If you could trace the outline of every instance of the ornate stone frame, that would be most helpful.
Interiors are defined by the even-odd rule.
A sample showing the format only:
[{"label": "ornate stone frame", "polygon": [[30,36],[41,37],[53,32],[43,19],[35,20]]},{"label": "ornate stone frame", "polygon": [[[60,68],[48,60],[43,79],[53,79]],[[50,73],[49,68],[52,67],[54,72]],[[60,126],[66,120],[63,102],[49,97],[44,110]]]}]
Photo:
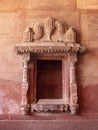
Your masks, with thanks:
[{"label": "ornate stone frame", "polygon": [[[66,29],[66,25],[63,23],[55,20],[49,17],[45,19],[40,20],[36,23],[35,23],[34,27],[27,27],[24,33],[24,43],[15,46],[15,49],[19,55],[20,54],[23,58],[23,72],[22,91],[22,98],[20,107],[23,115],[28,113],[28,111],[33,112],[37,111],[42,112],[53,111],[62,112],[69,111],[70,109],[71,114],[75,114],[77,110],[78,106],[77,84],[76,82],[75,69],[76,69],[75,65],[77,61],[77,56],[78,52],[83,53],[85,50],[85,48],[76,43],[76,34],[74,30],[70,27],[71,28]],[[51,59],[52,60],[58,60],[56,59],[62,60],[62,88],[63,92],[62,97],[61,99],[41,99],[37,102],[36,95],[36,63],[38,59],[42,59],[47,60]],[[29,62],[31,59],[32,56],[33,64],[33,77],[34,75],[33,82],[33,101],[30,105],[28,102],[27,96],[27,92],[30,86],[28,78],[28,74]],[[55,36],[55,31],[57,32],[57,36],[56,40],[53,40],[53,33]],[[45,36],[44,40],[42,38]],[[35,32],[34,34],[34,30],[35,28]]]}]

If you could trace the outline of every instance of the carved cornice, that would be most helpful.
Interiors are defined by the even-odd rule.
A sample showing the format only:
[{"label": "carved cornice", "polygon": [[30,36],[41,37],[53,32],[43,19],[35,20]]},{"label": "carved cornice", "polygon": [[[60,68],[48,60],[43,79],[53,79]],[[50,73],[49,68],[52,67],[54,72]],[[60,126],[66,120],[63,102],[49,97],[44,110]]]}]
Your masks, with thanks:
[{"label": "carved cornice", "polygon": [[39,44],[35,42],[34,44],[25,43],[21,45],[20,43],[20,45],[16,45],[15,47],[15,51],[16,50],[18,54],[27,53],[42,53],[46,52],[49,53],[57,53],[72,52],[78,52],[83,53],[85,50],[85,48],[80,46],[79,44],[73,44],[75,45],[69,44],[65,44],[63,43],[57,44],[53,42],[53,45],[50,44],[50,46],[47,42],[48,45],[40,45],[40,42]]}]

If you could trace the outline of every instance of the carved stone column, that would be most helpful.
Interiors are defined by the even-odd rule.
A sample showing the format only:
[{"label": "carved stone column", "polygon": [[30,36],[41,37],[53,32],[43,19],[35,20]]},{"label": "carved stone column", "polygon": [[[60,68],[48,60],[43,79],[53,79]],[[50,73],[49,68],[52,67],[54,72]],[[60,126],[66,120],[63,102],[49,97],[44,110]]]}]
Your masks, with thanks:
[{"label": "carved stone column", "polygon": [[[65,99],[66,104],[69,104],[70,97],[69,88],[69,84],[68,86],[69,82],[69,77],[65,75],[68,75],[69,72],[68,67],[67,61],[68,62],[66,59],[68,59],[67,56],[67,54],[62,61],[62,82],[63,92],[62,90],[63,96],[64,101]],[[65,93],[66,93],[66,94],[65,95]]]},{"label": "carved stone column", "polygon": [[77,53],[73,52],[72,51],[69,55],[70,57],[69,58],[70,60],[69,65],[69,69],[70,83],[70,108],[71,114],[75,114],[77,110],[78,105],[77,102],[77,97],[78,99],[77,92],[77,85],[76,81],[75,68],[76,68],[75,65],[77,61]]},{"label": "carved stone column", "polygon": [[36,80],[37,74],[37,63],[36,56],[32,56],[31,60],[32,60],[30,67],[30,72],[31,70],[30,75],[30,85],[32,86],[31,90],[32,92],[31,96],[32,94],[31,98],[32,97],[31,101],[32,99],[31,103],[34,104],[35,104],[37,99],[36,98],[36,82],[37,78]]},{"label": "carved stone column", "polygon": [[29,54],[24,53],[26,54],[22,54],[23,59],[22,72],[23,75],[22,80],[22,97],[21,102],[20,109],[23,115],[28,113],[29,109],[29,106],[27,96],[28,86],[29,88],[28,79],[28,62],[30,58],[30,54],[28,53]]}]

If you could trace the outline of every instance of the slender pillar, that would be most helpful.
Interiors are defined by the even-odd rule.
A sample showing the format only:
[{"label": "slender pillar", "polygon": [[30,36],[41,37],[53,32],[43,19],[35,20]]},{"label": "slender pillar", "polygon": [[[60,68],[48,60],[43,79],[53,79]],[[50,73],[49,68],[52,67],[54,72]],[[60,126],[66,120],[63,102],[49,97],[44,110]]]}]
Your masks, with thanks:
[{"label": "slender pillar", "polygon": [[70,96],[69,89],[70,91],[68,83],[69,79],[68,76],[65,75],[68,75],[69,71],[68,73],[68,59],[67,61],[68,57],[66,55],[62,62],[62,87],[63,87],[62,91],[63,95],[63,99],[64,99],[66,104],[68,105],[69,104]]},{"label": "slender pillar", "polygon": [[22,78],[22,97],[21,102],[20,109],[22,113],[22,115],[27,114],[29,110],[29,106],[27,97],[27,93],[29,85],[28,80],[28,62],[30,58],[30,54],[29,53],[27,54],[23,54],[22,57],[23,55],[23,60],[22,73],[23,77]]},{"label": "slender pillar", "polygon": [[31,88],[32,94],[32,96],[31,99],[32,97],[31,102],[31,112],[34,112],[34,107],[37,101],[36,96],[36,82],[37,78],[36,80],[37,74],[37,69],[36,71],[37,63],[36,56],[33,56],[32,59],[31,68],[30,66],[31,73],[30,74],[31,82],[30,80],[31,84],[29,84],[33,87]]},{"label": "slender pillar", "polygon": [[77,85],[76,80],[75,69],[75,65],[77,61],[77,55],[74,51],[74,53],[71,53],[70,56],[70,61],[69,65],[70,69],[69,69],[70,83],[70,108],[71,114],[75,114],[77,110],[78,105],[77,102],[77,97],[78,99],[77,92]]}]

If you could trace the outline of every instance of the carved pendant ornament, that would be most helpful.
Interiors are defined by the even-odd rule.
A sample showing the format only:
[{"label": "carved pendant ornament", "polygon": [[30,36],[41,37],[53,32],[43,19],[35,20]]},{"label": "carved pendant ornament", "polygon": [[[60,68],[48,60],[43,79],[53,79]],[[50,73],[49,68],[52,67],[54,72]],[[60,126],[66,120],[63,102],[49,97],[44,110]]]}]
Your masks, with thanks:
[{"label": "carved pendant ornament", "polygon": [[[25,32],[24,30],[23,43],[20,44],[15,46],[15,49],[17,53],[21,55],[23,60],[22,63],[22,75],[23,73],[22,82],[22,97],[20,107],[22,114],[25,114],[37,112],[71,112],[71,114],[76,114],[78,106],[78,100],[77,87],[75,71],[76,68],[77,56],[78,53],[82,53],[85,51],[85,47],[81,47],[77,42],[76,44],[76,33],[72,27],[69,27],[63,22],[56,21],[55,19],[48,17],[47,18],[39,20],[39,21],[35,23],[33,27],[31,26],[27,26]],[[36,81],[37,74],[36,76],[37,68],[37,61],[40,60],[58,60],[62,61],[62,98],[58,99],[37,99],[36,94],[37,93],[36,89],[37,79]],[[30,73],[29,75],[30,70],[32,70],[33,75],[32,82],[32,86],[30,83]],[[29,101],[28,97],[30,89],[31,90],[33,91],[31,93],[32,97],[32,101]],[[30,65],[30,61],[32,61],[32,66]]]}]

